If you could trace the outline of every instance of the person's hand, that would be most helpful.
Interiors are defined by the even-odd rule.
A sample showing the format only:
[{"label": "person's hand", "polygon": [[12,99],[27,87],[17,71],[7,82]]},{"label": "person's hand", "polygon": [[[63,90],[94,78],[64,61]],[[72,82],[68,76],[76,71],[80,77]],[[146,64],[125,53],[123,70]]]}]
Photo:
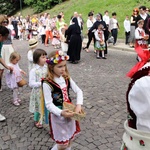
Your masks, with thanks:
[{"label": "person's hand", "polygon": [[26,72],[25,72],[22,70],[21,69],[20,73],[26,76]]},{"label": "person's hand", "polygon": [[79,104],[77,104],[75,110],[76,113],[81,113],[81,105]]},{"label": "person's hand", "polygon": [[73,117],[74,113],[74,112],[67,110],[69,109],[64,109],[63,111],[62,109],[61,115],[66,118],[68,118]]},{"label": "person's hand", "polygon": [[10,70],[10,73],[14,72],[13,71],[13,67],[11,66],[7,66],[7,69]]}]

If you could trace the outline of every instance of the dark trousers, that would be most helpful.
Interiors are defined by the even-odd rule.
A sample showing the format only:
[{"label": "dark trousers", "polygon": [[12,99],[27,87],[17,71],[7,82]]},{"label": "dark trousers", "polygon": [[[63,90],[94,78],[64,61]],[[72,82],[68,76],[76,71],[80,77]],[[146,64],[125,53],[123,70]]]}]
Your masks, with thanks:
[{"label": "dark trousers", "polygon": [[113,43],[114,45],[117,41],[118,29],[113,29],[112,28],[111,33],[114,38],[114,43]]},{"label": "dark trousers", "polygon": [[41,36],[42,44],[46,43],[45,42],[46,35],[44,34],[42,35]]},{"label": "dark trousers", "polygon": [[88,35],[88,41],[86,47],[88,49],[90,44],[92,40],[93,38],[94,40],[94,32],[89,32]]},{"label": "dark trousers", "polygon": [[130,32],[125,32],[125,44],[128,44],[129,42]]}]

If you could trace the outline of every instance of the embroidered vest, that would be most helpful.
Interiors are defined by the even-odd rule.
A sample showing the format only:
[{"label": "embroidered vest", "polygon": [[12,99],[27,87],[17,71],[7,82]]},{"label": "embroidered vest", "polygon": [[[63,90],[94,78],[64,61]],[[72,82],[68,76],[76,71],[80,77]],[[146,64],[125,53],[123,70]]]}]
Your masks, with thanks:
[{"label": "embroidered vest", "polygon": [[[65,94],[64,93],[63,89],[61,89],[59,85],[53,81],[52,80],[42,79],[42,83],[47,83],[49,85],[52,90],[52,96],[54,105],[60,108],[61,110],[63,106],[63,101],[64,101],[68,101],[71,102],[71,100],[69,96],[70,83],[69,79],[67,79],[65,80],[66,84],[66,93],[67,95],[63,95]],[[65,98],[65,96],[67,97],[67,100]]]}]

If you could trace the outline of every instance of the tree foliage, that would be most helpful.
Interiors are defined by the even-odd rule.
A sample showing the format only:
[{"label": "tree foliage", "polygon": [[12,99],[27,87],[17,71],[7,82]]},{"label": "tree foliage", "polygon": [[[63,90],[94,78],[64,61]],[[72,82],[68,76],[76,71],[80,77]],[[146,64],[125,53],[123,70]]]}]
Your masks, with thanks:
[{"label": "tree foliage", "polygon": [[19,5],[20,7],[19,3],[20,5],[19,0],[0,0],[0,6],[1,10],[0,8],[0,14],[5,14],[9,15],[16,11],[18,8],[19,10]]},{"label": "tree foliage", "polygon": [[41,12],[47,9],[49,9],[53,7],[53,6],[62,2],[64,0],[24,0],[24,3],[27,5],[32,7],[35,11],[36,12]]},{"label": "tree foliage", "polygon": [[3,14],[12,15],[12,14],[20,9],[20,4],[23,8],[25,6],[29,7],[28,6],[33,8],[35,12],[39,12],[38,13],[43,11],[47,9],[50,9],[57,4],[58,4],[66,0],[0,0],[0,14]]}]

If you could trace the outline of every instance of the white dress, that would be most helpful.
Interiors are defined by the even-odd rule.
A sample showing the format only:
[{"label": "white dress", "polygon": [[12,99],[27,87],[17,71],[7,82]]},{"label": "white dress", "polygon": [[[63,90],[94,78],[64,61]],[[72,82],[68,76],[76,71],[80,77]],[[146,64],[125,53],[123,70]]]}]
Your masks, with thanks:
[{"label": "white dress", "polygon": [[14,64],[10,63],[9,65],[8,63],[8,66],[12,66],[13,67],[13,71],[11,74],[9,70],[7,70],[6,74],[5,78],[6,76],[6,83],[8,87],[12,89],[17,88],[18,88],[17,82],[18,82],[22,79],[20,71],[21,71],[21,70],[18,64]]},{"label": "white dress", "polygon": [[29,74],[29,85],[32,89],[30,97],[29,111],[33,113],[36,112],[40,112],[40,99],[41,97],[40,92],[41,82],[41,78],[45,78],[45,77],[47,73],[47,66],[45,65],[42,67],[36,64],[34,68],[32,69],[31,70]]},{"label": "white dress", "polygon": [[[62,110],[57,107],[53,104],[52,94],[52,90],[50,86],[47,83],[43,83],[43,89],[45,102],[47,109],[51,112],[50,115],[51,118],[50,123],[52,135],[52,139],[55,140],[56,143],[67,144],[71,138],[72,139],[76,134],[76,121],[69,118],[67,118],[67,119],[62,116],[61,115]],[[81,90],[71,78],[70,80],[70,86],[73,91],[77,94],[77,99],[76,104],[83,104],[83,95]],[[64,78],[62,76],[58,78],[54,78],[55,83],[56,83],[60,86],[61,90],[66,87],[66,83]]]}]

